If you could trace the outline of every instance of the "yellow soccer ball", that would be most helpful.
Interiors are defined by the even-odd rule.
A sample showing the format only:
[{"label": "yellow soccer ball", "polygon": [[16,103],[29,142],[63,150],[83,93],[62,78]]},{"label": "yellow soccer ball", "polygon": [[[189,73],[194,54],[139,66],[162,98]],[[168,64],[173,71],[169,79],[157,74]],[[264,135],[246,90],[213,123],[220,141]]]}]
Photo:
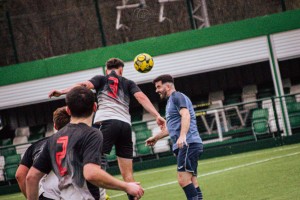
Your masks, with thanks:
[{"label": "yellow soccer ball", "polygon": [[137,55],[134,60],[134,66],[137,71],[141,73],[145,73],[149,72],[153,68],[154,64],[153,58],[148,54],[144,53],[140,53],[142,54]]}]

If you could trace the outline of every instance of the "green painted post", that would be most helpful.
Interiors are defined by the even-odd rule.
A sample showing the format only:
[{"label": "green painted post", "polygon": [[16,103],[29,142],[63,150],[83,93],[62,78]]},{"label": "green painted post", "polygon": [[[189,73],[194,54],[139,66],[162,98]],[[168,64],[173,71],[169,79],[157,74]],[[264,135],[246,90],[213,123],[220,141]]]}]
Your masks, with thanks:
[{"label": "green painted post", "polygon": [[6,15],[8,23],[9,32],[12,45],[13,49],[13,51],[16,63],[19,63],[18,55],[15,41],[14,36],[12,25],[11,18],[10,19],[10,14],[7,10]]},{"label": "green painted post", "polygon": [[283,143],[282,137],[280,132],[280,128],[278,118],[276,107],[276,100],[275,102],[274,97],[271,98],[272,102],[272,105],[274,113],[275,120],[277,131],[277,136],[280,140],[281,144]]},{"label": "green painted post", "polygon": [[275,62],[274,54],[272,45],[270,35],[267,35],[269,50],[271,58],[271,67],[272,67],[274,72],[275,82],[277,90],[278,95],[280,100],[280,104],[283,118],[285,131],[287,136],[289,135],[289,131],[287,125],[286,117],[285,112],[283,105],[282,98],[282,94],[280,88],[278,75],[276,67]]},{"label": "green painted post", "polygon": [[101,38],[102,44],[104,47],[108,44],[106,44],[106,39],[105,34],[103,30],[102,20],[99,8],[98,0],[94,0],[96,12],[98,22],[99,28],[100,34],[101,32]]},{"label": "green painted post", "polygon": [[103,74],[105,77],[106,73],[105,66],[101,66],[103,71]]},{"label": "green painted post", "polygon": [[279,0],[281,1],[282,11],[285,12],[286,11],[286,7],[285,0]]},{"label": "green painted post", "polygon": [[196,29],[196,25],[195,21],[193,17],[193,8],[192,3],[191,1],[193,0],[186,0],[187,5],[188,9],[188,11],[191,27],[192,29]]}]

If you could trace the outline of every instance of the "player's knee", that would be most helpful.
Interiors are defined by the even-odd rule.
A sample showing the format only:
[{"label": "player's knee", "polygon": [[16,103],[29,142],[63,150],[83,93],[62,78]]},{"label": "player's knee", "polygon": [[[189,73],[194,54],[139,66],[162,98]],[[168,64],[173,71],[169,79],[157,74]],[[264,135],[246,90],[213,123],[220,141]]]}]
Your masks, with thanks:
[{"label": "player's knee", "polygon": [[191,180],[186,178],[186,177],[179,175],[178,176],[178,183],[181,187],[185,187],[185,186],[190,184],[192,181]]},{"label": "player's knee", "polygon": [[17,181],[20,180],[21,176],[18,170],[17,169],[15,176],[15,177]]},{"label": "player's knee", "polygon": [[187,181],[184,179],[178,179],[178,183],[181,187],[185,187],[187,185],[191,183]]}]

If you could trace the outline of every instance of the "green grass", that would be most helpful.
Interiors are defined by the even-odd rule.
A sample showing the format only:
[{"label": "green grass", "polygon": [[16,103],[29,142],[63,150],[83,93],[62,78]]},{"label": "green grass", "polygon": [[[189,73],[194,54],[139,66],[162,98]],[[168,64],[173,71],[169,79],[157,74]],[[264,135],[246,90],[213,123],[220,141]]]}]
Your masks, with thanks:
[{"label": "green grass", "polygon": [[[199,161],[198,180],[201,186],[205,199],[211,200],[254,199],[291,199],[295,200],[300,198],[300,144],[290,145],[280,147],[229,156],[221,157]],[[145,190],[144,200],[181,200],[185,199],[184,193],[177,183],[176,176],[176,165],[148,170],[135,173],[135,179],[141,183]],[[120,200],[127,198],[121,191],[108,191],[108,193],[113,199]],[[0,196],[0,199],[13,199],[11,200],[25,199],[19,194],[13,194],[15,195]],[[120,176],[115,177],[120,178]]]}]

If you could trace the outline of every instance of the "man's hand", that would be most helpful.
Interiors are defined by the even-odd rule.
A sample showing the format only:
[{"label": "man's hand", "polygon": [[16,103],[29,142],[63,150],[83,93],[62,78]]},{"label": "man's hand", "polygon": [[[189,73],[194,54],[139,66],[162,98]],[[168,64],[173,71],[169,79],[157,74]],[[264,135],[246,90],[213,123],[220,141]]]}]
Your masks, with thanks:
[{"label": "man's hand", "polygon": [[156,136],[151,136],[153,137],[148,138],[145,142],[147,146],[154,146],[158,140],[154,137]]},{"label": "man's hand", "polygon": [[186,135],[180,135],[180,137],[178,138],[176,143],[179,149],[183,148],[185,144],[186,146],[187,144],[186,139]]},{"label": "man's hand", "polygon": [[166,126],[166,120],[160,116],[159,116],[157,118],[156,116],[156,121],[157,125],[161,128],[162,131]]},{"label": "man's hand", "polygon": [[126,191],[125,189],[126,193],[127,193],[137,198],[138,199],[139,199],[143,196],[144,192],[143,188],[139,185],[141,184],[137,182],[129,182],[127,183],[126,184]]},{"label": "man's hand", "polygon": [[63,93],[61,91],[57,90],[52,90],[48,95],[49,98],[54,97],[52,96],[57,97],[58,97],[62,95]]}]

